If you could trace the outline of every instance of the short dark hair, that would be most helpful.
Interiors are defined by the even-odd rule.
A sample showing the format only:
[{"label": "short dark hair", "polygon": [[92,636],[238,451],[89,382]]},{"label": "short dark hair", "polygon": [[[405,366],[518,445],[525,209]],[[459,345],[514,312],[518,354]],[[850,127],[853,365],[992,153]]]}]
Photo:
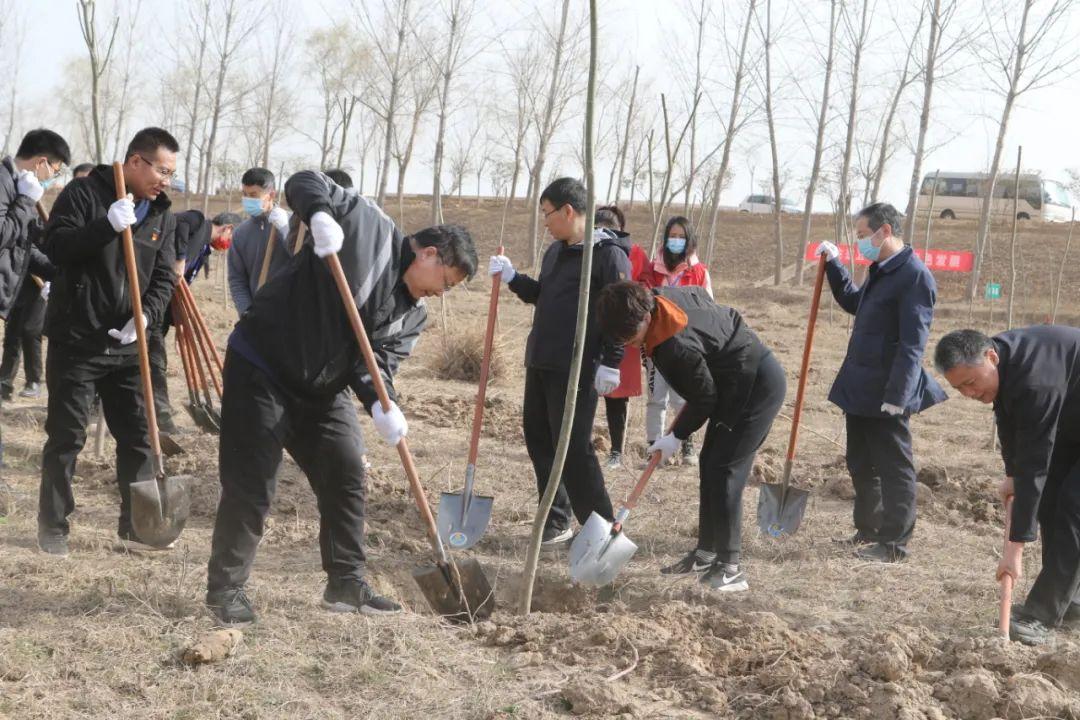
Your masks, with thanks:
[{"label": "short dark hair", "polygon": [[254,167],[245,171],[241,178],[241,186],[257,186],[267,190],[273,190],[275,186],[275,175],[268,169],[260,167]]},{"label": "short dark hair", "polygon": [[243,222],[242,218],[236,213],[225,211],[227,212],[222,212],[213,217],[210,224],[218,226],[237,225]]},{"label": "short dark hair", "polygon": [[609,340],[622,343],[634,336],[642,320],[655,309],[655,299],[652,293],[639,283],[631,281],[623,281],[607,285],[601,292],[598,298],[596,307],[597,321],[601,334]]},{"label": "short dark hair", "polygon": [[71,171],[73,177],[77,177],[81,174],[89,174],[94,169],[95,165],[92,163],[80,163],[72,168]]},{"label": "short dark hair", "polygon": [[556,209],[560,208],[565,205],[569,205],[578,213],[584,213],[587,208],[588,199],[586,189],[581,182],[573,178],[563,177],[553,181],[544,189],[539,198],[541,202],[546,200]]},{"label": "short dark hair", "polygon": [[30,131],[23,137],[16,153],[16,157],[26,160],[39,155],[46,157],[50,163],[60,162],[66,165],[70,164],[71,154],[69,146],[65,139],[56,132],[43,128],[39,128]]},{"label": "short dark hair", "polygon": [[466,279],[470,279],[475,275],[478,265],[478,260],[473,239],[467,229],[458,225],[436,225],[421,230],[411,236],[419,247],[435,247],[441,262],[445,265],[456,268],[464,274]]},{"label": "short dark hair", "polygon": [[[677,215],[670,218],[665,225],[664,236],[664,243],[662,249],[662,253],[665,264],[669,269],[674,269],[682,259],[688,258],[696,252],[697,248],[697,241],[696,236],[692,229],[689,218]],[[669,235],[672,228],[678,224],[683,230],[686,238],[686,245],[683,253],[679,255],[672,253],[667,249],[666,240]]]},{"label": "short dark hair", "polygon": [[903,231],[903,218],[895,207],[887,203],[874,203],[865,207],[857,213],[856,217],[866,218],[870,229],[875,232],[886,224],[890,225],[893,235],[900,236]]},{"label": "short dark hair", "polygon": [[934,355],[934,363],[937,370],[943,374],[959,366],[977,366],[981,364],[987,351],[994,348],[992,339],[980,331],[972,329],[963,329],[948,333],[937,344]]},{"label": "short dark hair", "polygon": [[594,225],[599,226],[609,227],[622,231],[625,227],[625,216],[622,210],[615,205],[605,205],[597,208],[594,214]]},{"label": "short dark hair", "polygon": [[350,175],[345,170],[338,168],[325,170],[324,174],[331,179],[334,183],[343,188],[349,189],[354,187],[353,181]]},{"label": "short dark hair", "polygon": [[163,147],[170,152],[175,153],[179,152],[179,145],[176,139],[167,131],[158,127],[147,127],[137,132],[128,145],[125,156],[125,161],[137,154],[154,154]]}]

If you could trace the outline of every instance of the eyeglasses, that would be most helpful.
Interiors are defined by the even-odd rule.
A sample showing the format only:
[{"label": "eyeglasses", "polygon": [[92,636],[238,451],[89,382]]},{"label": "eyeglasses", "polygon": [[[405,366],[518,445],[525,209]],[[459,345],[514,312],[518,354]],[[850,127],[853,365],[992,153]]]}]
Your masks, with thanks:
[{"label": "eyeglasses", "polygon": [[46,163],[51,173],[50,177],[47,179],[53,179],[61,175],[65,169],[65,166],[63,162],[59,162],[55,167],[50,163],[46,159]]},{"label": "eyeglasses", "polygon": [[137,154],[138,157],[145,163],[161,178],[166,180],[170,180],[176,175],[176,169],[168,170],[159,167],[144,156]]},{"label": "eyeglasses", "polygon": [[549,218],[553,214],[561,209],[565,205],[561,205],[548,212],[541,211],[545,219]]}]

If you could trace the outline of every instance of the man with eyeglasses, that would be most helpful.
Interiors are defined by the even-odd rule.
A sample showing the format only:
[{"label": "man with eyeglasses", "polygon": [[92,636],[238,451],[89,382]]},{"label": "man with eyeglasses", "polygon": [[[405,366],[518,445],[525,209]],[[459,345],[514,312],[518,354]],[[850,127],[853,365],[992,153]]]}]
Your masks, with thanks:
[{"label": "man with eyeglasses", "polygon": [[[72,483],[77,456],[85,441],[85,429],[95,389],[100,396],[105,419],[116,441],[116,459],[120,501],[118,533],[121,540],[138,542],[130,518],[130,483],[153,478],[153,466],[140,379],[135,324],[160,325],[175,287],[175,223],[165,191],[175,171],[178,142],[165,130],[152,127],[138,131],[130,143],[122,166],[128,197],[118,200],[111,165],[99,165],[86,177],[70,183],[57,198],[45,233],[44,250],[59,270],[46,314],[46,335],[51,342],[45,369],[49,395],[39,500],[38,543],[42,551],[59,557],[68,555],[69,514],[74,510]],[[142,303],[143,317],[134,318],[121,237],[127,227],[132,230]]]}]

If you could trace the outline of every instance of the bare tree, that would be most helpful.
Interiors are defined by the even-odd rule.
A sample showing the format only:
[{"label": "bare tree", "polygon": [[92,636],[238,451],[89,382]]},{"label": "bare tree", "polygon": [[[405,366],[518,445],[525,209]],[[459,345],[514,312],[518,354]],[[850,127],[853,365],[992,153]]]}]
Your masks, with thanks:
[{"label": "bare tree", "polygon": [[783,259],[784,253],[781,216],[782,212],[780,169],[776,127],[773,104],[772,65],[773,44],[772,23],[772,0],[765,0],[765,27],[760,27],[760,17],[758,20],[764,48],[765,68],[764,84],[765,98],[765,111],[768,129],[772,172],[771,182],[773,201],[773,226],[775,249],[774,284],[779,285],[782,280]]},{"label": "bare tree", "polygon": [[101,81],[108,69],[119,25],[119,16],[114,16],[111,29],[107,28],[103,31],[98,27],[96,16],[96,0],[77,0],[78,20],[90,61],[90,81],[91,117],[93,132],[93,148],[95,161],[100,164],[104,162],[104,140],[102,128],[102,116],[100,110],[100,89]]},{"label": "bare tree", "polygon": [[472,160],[475,143],[481,129],[481,123],[477,122],[472,125],[471,131],[466,135],[457,135],[455,142],[450,151],[449,166],[451,177],[451,184],[449,188],[449,194],[456,193],[460,201],[462,195],[465,176],[472,168]]},{"label": "bare tree", "polygon": [[[22,53],[26,31],[26,19],[13,4],[13,0],[1,0],[0,5],[0,51],[13,59],[9,98],[8,114],[4,136],[2,151],[5,155],[14,153],[13,145],[18,112],[18,92]],[[8,40],[13,40],[12,47],[8,45]]]},{"label": "bare tree", "polygon": [[536,91],[535,87],[537,76],[535,69],[539,61],[539,52],[535,43],[530,41],[515,50],[504,49],[502,55],[506,68],[506,74],[511,83],[514,100],[513,112],[502,112],[502,143],[513,155],[513,160],[509,191],[506,200],[507,209],[517,196],[518,180],[525,157],[525,143],[532,124]]},{"label": "bare tree", "polygon": [[123,62],[119,73],[120,88],[118,101],[115,110],[114,132],[112,157],[119,157],[125,146],[121,144],[126,142],[126,121],[129,115],[128,106],[130,101],[131,85],[132,79],[135,75],[132,68],[133,52],[137,45],[140,35],[138,23],[143,0],[136,0],[128,6],[127,23],[122,41],[124,56]]},{"label": "bare tree", "polygon": [[263,167],[269,168],[271,151],[275,141],[289,125],[294,109],[294,99],[290,90],[286,85],[287,71],[293,60],[293,38],[291,32],[290,4],[285,0],[276,0],[270,11],[271,23],[266,32],[259,35],[261,73],[259,82],[253,95],[253,115],[259,119],[255,136],[256,143],[251,154],[254,162]]},{"label": "bare tree", "polygon": [[[191,174],[193,167],[192,159],[196,148],[196,134],[200,128],[202,97],[206,83],[205,76],[205,68],[212,10],[211,0],[199,0],[198,4],[191,7],[187,18],[177,25],[190,25],[196,28],[192,41],[179,44],[181,52],[194,52],[194,56],[187,58],[193,77],[188,78],[186,83],[177,85],[193,87],[189,104],[183,108],[187,135],[183,150],[184,154],[184,179],[189,208],[191,194],[194,190]],[[179,99],[183,97],[179,92],[173,95]]]},{"label": "bare tree", "polygon": [[1013,329],[1015,299],[1020,294],[1017,279],[1018,273],[1018,261],[1017,252],[1018,248],[1017,237],[1019,219],[1017,211],[1020,193],[1020,181],[1022,162],[1022,146],[1018,146],[1017,151],[1017,160],[1015,174],[1013,179],[1012,228],[1010,248],[1010,282],[1008,295],[1007,318],[1007,329]]},{"label": "bare tree", "polygon": [[975,298],[989,231],[996,182],[1011,114],[1016,101],[1027,93],[1050,84],[1075,67],[1080,59],[1068,27],[1068,21],[1075,6],[1074,0],[1055,0],[1043,3],[1043,12],[1041,16],[1031,14],[1036,0],[1023,0],[1018,22],[1014,25],[1015,17],[1011,3],[992,8],[989,0],[983,5],[987,18],[986,43],[979,51],[982,61],[981,65],[991,84],[991,88],[1002,96],[1004,100],[994,151],[987,180],[985,184],[975,248],[975,260],[969,283],[969,296]]},{"label": "bare tree", "polygon": [[[623,185],[625,167],[635,116],[635,106],[640,70],[639,64],[635,68],[627,110],[622,142],[619,151],[617,177],[615,185],[613,202],[618,203]],[[610,198],[612,191],[611,184],[609,181],[608,195]]]},{"label": "bare tree", "polygon": [[431,65],[419,64],[408,77],[409,83],[407,97],[407,102],[411,102],[410,121],[407,127],[407,134],[404,138],[396,131],[394,137],[394,149],[393,156],[397,164],[397,198],[399,209],[399,219],[403,219],[403,201],[406,172],[411,161],[421,121],[425,115],[437,91],[438,79],[431,71]]},{"label": "bare tree", "polygon": [[870,0],[862,0],[858,30],[853,26],[851,19],[845,11],[843,15],[848,34],[853,47],[850,93],[846,131],[846,138],[842,158],[842,165],[840,173],[840,196],[846,200],[851,194],[849,183],[853,149],[855,142],[861,63],[869,31]]},{"label": "bare tree", "polygon": [[[697,112],[701,97],[695,97],[687,119],[673,146],[671,140],[670,120],[667,108],[666,97],[662,92],[661,101],[663,122],[666,166],[661,187],[659,206],[653,210],[653,229],[649,257],[655,256],[663,220],[663,215],[669,203],[684,188],[680,187],[672,190],[672,179],[674,174],[676,158]],[[652,193],[650,188],[650,204],[652,201]]]}]

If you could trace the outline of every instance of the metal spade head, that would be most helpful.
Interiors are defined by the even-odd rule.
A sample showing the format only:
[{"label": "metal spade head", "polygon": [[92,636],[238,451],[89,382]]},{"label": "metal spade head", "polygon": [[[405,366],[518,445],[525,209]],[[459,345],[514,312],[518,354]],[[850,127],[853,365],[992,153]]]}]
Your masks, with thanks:
[{"label": "metal spade head", "polygon": [[785,489],[783,484],[762,484],[759,491],[758,512],[758,526],[764,534],[774,537],[794,534],[799,528],[806,509],[809,491],[789,486]]},{"label": "metal spade head", "polygon": [[443,492],[440,497],[437,520],[437,527],[441,540],[453,550],[462,550],[470,548],[483,536],[492,515],[493,497]]},{"label": "metal spade head", "polygon": [[621,530],[613,534],[612,529],[613,523],[593,512],[572,543],[570,550],[570,573],[573,580],[581,584],[599,586],[610,584],[636,551],[637,547]]},{"label": "metal spade head", "polygon": [[192,480],[191,476],[174,476],[134,482],[130,485],[132,518],[132,525],[136,535],[141,542],[154,547],[165,547],[177,539],[183,530],[190,513],[190,501],[189,486]]},{"label": "metal spade head", "polygon": [[197,427],[208,432],[219,432],[219,425],[215,422],[213,417],[207,409],[199,402],[192,402],[185,406],[188,413]]},{"label": "metal spade head", "polygon": [[162,432],[158,433],[161,451],[164,456],[169,457],[184,453],[183,449],[169,434]]},{"label": "metal spade head", "polygon": [[469,622],[489,617],[495,608],[495,595],[478,562],[472,558],[451,561],[453,565],[440,562],[434,565],[418,568],[413,571],[414,578],[432,609],[438,614],[456,622]]}]

